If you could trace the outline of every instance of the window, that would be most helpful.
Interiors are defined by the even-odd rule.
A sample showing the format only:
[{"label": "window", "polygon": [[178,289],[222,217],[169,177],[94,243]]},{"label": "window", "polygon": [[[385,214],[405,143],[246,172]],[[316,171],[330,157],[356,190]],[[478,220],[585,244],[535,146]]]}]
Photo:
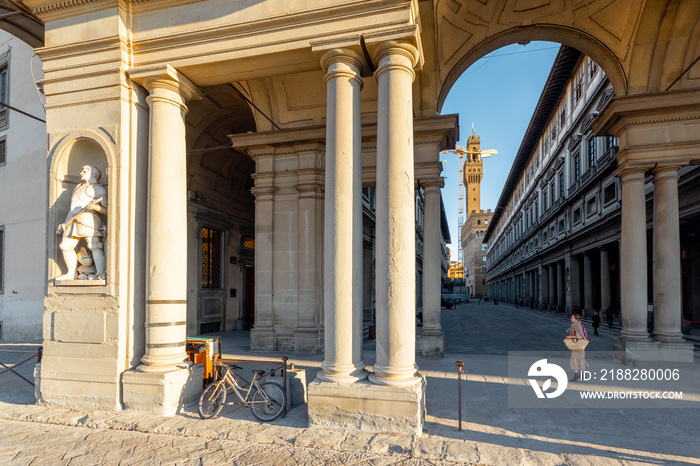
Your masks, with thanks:
[{"label": "window", "polygon": [[561,109],[560,116],[560,126],[563,130],[564,129],[566,121],[567,112],[566,111],[566,105],[563,105]]},{"label": "window", "polygon": [[221,289],[223,284],[223,233],[219,230],[202,227],[202,288],[211,289]]},{"label": "window", "polygon": [[[4,103],[8,103],[8,69],[7,64],[3,64],[5,65],[0,66],[0,102]],[[5,127],[8,122],[8,109],[5,107],[0,107],[0,127]]]},{"label": "window", "polygon": [[488,247],[487,243],[482,243],[482,250],[485,251],[486,251]]},{"label": "window", "polygon": [[7,97],[8,91],[8,68],[6,64],[0,67],[0,102],[4,103],[8,103]]},{"label": "window", "polygon": [[588,140],[588,150],[589,164],[589,168],[594,167],[596,163],[596,154],[595,139],[596,138],[592,137]]},{"label": "window", "polygon": [[603,199],[604,205],[607,205],[612,202],[616,200],[616,183],[612,182],[604,188],[603,193]]},{"label": "window", "polygon": [[550,182],[550,198],[553,205],[555,198],[555,185],[553,181],[551,184]]},{"label": "window", "polygon": [[487,260],[487,256],[483,256],[483,262],[486,262]]},{"label": "window", "polygon": [[605,146],[606,151],[618,146],[619,144],[618,139],[615,137],[611,136],[607,136],[605,139],[606,147]]},{"label": "window", "polygon": [[6,139],[2,138],[1,140],[0,138],[0,165],[4,165],[6,162]]},{"label": "window", "polygon": [[577,153],[573,158],[573,177],[575,182],[580,180],[580,154]]},{"label": "window", "polygon": [[548,206],[548,196],[546,188],[545,190],[544,188],[542,192],[543,196],[543,211],[547,210]]},{"label": "window", "polygon": [[589,74],[590,80],[594,80],[593,79],[597,73],[598,67],[597,63],[589,58],[590,63],[589,70]]},{"label": "window", "polygon": [[0,294],[4,294],[4,227],[0,227]]},{"label": "window", "polygon": [[563,198],[565,186],[564,183],[564,173],[565,172],[561,171],[559,173],[559,196]]}]

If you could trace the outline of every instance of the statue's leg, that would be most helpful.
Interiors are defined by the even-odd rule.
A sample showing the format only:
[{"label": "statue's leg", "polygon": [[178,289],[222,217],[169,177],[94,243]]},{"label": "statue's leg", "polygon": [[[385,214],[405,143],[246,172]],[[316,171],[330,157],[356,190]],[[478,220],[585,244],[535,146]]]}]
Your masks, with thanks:
[{"label": "statue's leg", "polygon": [[71,280],[75,279],[77,266],[77,255],[75,249],[79,241],[79,239],[67,237],[64,236],[59,246],[61,250],[64,261],[67,267],[67,273],[56,278],[59,280]]},{"label": "statue's leg", "polygon": [[95,275],[98,278],[105,278],[105,258],[103,248],[103,244],[100,237],[88,237],[87,240],[88,247],[92,254],[94,265],[96,270]]}]

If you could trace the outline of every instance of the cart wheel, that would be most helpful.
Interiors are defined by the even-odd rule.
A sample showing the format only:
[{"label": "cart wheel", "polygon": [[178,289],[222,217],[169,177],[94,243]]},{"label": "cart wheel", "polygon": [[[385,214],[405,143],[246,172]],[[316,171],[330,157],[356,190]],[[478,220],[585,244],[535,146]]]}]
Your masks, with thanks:
[{"label": "cart wheel", "polygon": [[226,397],[226,391],[225,384],[221,382],[213,382],[206,387],[200,397],[198,405],[198,411],[201,418],[206,419],[216,416],[221,410],[224,404]]},{"label": "cart wheel", "polygon": [[286,405],[287,398],[284,390],[279,384],[272,382],[267,382],[260,385],[260,390],[256,390],[253,394],[251,399],[252,403],[250,407],[253,414],[257,419],[263,422],[268,422],[273,421],[281,415]]}]

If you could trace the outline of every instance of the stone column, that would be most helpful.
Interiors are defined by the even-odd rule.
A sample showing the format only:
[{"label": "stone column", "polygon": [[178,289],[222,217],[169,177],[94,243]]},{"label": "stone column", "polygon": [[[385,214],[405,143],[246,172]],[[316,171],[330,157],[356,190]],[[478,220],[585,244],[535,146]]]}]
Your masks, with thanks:
[{"label": "stone column", "polygon": [[421,335],[417,338],[418,354],[425,356],[440,357],[444,356],[444,335],[441,329],[441,254],[440,231],[440,189],[444,186],[444,182],[441,178],[438,180],[422,181],[425,197],[423,228],[423,324]]},{"label": "stone column", "polygon": [[388,41],[379,45],[375,52],[376,74],[378,85],[377,160],[376,256],[377,332],[375,372],[369,377],[373,383],[388,385],[416,385],[422,380],[417,376],[415,362],[415,231],[412,83],[415,76],[413,68],[417,63],[418,51],[406,42]]},{"label": "stone column", "polygon": [[366,378],[367,374],[362,356],[362,231],[360,93],[363,84],[360,75],[361,57],[349,49],[333,49],[322,55],[321,64],[326,71],[327,99],[324,236],[324,359],[318,379],[325,382],[350,383]]},{"label": "stone column", "polygon": [[653,235],[654,305],[654,340],[683,342],[682,334],[680,330],[681,310],[681,274],[680,251],[678,185],[678,171],[681,166],[658,166],[654,171],[654,214]]},{"label": "stone column", "polygon": [[621,309],[622,324],[621,341],[649,341],[647,330],[647,245],[645,191],[645,176],[646,168],[640,167],[620,169],[622,192],[622,214],[620,263],[621,285]]},{"label": "stone column", "polygon": [[552,307],[553,305],[555,310],[556,306],[556,301],[557,303],[556,294],[556,265],[551,263],[548,267],[548,283],[549,309],[550,311],[554,309]]},{"label": "stone column", "polygon": [[536,281],[537,287],[537,292],[539,304],[539,309],[543,311],[545,304],[545,300],[547,299],[546,292],[547,291],[545,286],[543,286],[543,281],[547,281],[547,272],[545,266],[539,265],[537,271],[537,277]]},{"label": "stone column", "polygon": [[557,299],[558,311],[560,308],[562,312],[564,312],[566,303],[565,280],[564,271],[564,265],[562,261],[557,261],[556,265],[557,277]]},{"label": "stone column", "polygon": [[601,248],[600,257],[601,298],[601,311],[605,311],[610,306],[611,302],[610,268],[609,255],[607,248]]},{"label": "stone column", "polygon": [[130,71],[130,79],[143,85],[149,92],[147,100],[150,107],[149,130],[149,164],[148,179],[146,307],[145,330],[146,338],[145,353],[136,371],[124,373],[124,404],[132,408],[154,410],[162,414],[170,415],[197,396],[201,388],[202,366],[190,366],[185,350],[187,307],[187,173],[185,127],[186,101],[202,97],[201,92],[185,77],[167,64]]},{"label": "stone column", "polygon": [[584,254],[584,278],[583,282],[584,286],[584,307],[582,315],[587,316],[588,314],[592,314],[594,307],[593,301],[594,297],[593,279],[592,259],[589,251]]},{"label": "stone column", "polygon": [[579,257],[575,256],[570,258],[570,272],[572,313],[581,313],[580,309],[582,304],[581,291],[581,269]]}]

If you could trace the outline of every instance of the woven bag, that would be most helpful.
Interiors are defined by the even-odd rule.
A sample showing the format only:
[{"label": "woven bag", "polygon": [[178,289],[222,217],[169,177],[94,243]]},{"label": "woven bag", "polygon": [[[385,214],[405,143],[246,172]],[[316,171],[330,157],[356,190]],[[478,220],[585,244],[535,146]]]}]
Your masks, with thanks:
[{"label": "woven bag", "polygon": [[568,349],[572,351],[581,351],[585,349],[589,341],[585,339],[572,339],[568,338],[563,340]]}]

